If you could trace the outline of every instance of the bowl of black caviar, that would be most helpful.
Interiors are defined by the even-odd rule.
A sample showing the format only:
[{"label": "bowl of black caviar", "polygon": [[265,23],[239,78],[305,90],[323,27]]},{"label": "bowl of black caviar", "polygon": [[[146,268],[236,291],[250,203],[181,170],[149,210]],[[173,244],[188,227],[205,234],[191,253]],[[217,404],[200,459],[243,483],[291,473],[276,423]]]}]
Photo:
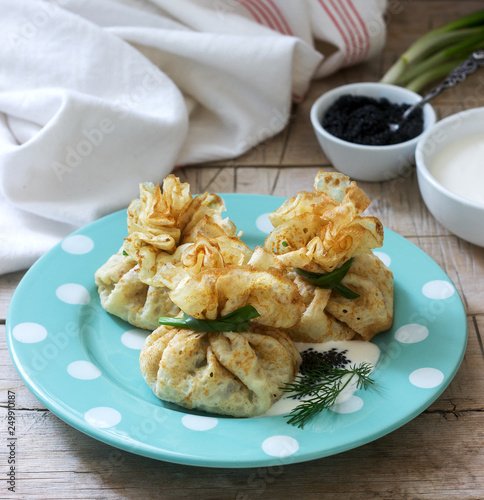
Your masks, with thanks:
[{"label": "bowl of black caviar", "polygon": [[[405,120],[401,121],[402,114],[411,106],[421,100],[420,95],[403,87],[376,82],[362,82],[337,87],[325,93],[315,101],[311,109],[310,117],[318,142],[335,169],[357,180],[375,182],[385,181],[401,176],[406,176],[414,166],[415,149],[421,135],[436,123],[436,116],[433,108],[429,103],[415,110]],[[391,125],[398,124],[397,130]]]}]

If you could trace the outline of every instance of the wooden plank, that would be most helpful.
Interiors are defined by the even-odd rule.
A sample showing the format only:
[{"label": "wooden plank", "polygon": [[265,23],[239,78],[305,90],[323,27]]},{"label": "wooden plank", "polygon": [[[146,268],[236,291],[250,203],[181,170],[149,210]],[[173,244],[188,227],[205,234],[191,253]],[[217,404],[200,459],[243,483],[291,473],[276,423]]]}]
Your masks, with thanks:
[{"label": "wooden plank", "polygon": [[273,194],[277,196],[290,197],[295,196],[300,191],[312,191],[315,177],[319,170],[334,171],[332,167],[313,166],[311,167],[285,167],[280,169],[278,178],[274,188]]},{"label": "wooden plank", "polygon": [[401,176],[384,183],[357,183],[371,200],[371,204],[365,213],[378,217],[385,227],[389,228],[403,236],[408,237],[421,235],[432,236],[448,235],[450,233],[438,223],[428,210],[420,195],[415,168],[407,165],[403,168]]},{"label": "wooden plank", "polygon": [[484,287],[483,280],[478,278],[484,274],[484,248],[473,245],[453,236],[437,238],[420,236],[418,237],[410,237],[409,240],[418,246],[438,263],[448,275],[455,285],[459,292],[463,300],[468,314],[478,314],[483,312],[484,296]]},{"label": "wooden plank", "polygon": [[[439,224],[428,211],[420,195],[414,169],[412,168],[407,176],[403,176],[392,181],[381,183],[358,182],[358,186],[360,186],[371,200],[371,205],[364,214],[378,217],[385,226],[406,237],[416,236],[422,234],[435,236],[440,235],[449,235],[450,233]],[[328,165],[316,165],[311,167],[289,167],[281,168],[274,191],[278,196],[293,196],[299,191],[312,191],[314,179],[319,170],[328,171],[335,171]]]},{"label": "wooden plank", "polygon": [[287,121],[287,117],[292,115],[292,110],[278,109],[273,109],[271,118],[265,123],[261,123],[256,133],[251,137],[244,139],[249,143],[256,143],[247,153],[240,156],[234,160],[234,165],[238,166],[267,165],[275,165],[279,164],[290,132],[290,128],[286,126],[282,131],[277,132],[283,124]]},{"label": "wooden plank", "polygon": [[[476,11],[482,9],[482,1],[478,0],[461,0],[457,2],[449,0],[445,1],[428,1],[400,0],[397,2],[389,2],[387,11],[386,20],[388,34],[384,54],[393,56],[393,59],[402,54],[416,39],[424,34],[428,31],[458,18]],[[394,61],[388,61],[389,64]]]},{"label": "wooden plank", "polygon": [[[304,101],[298,105],[293,116],[290,127],[290,133],[283,156],[281,164],[287,166],[330,165],[330,163],[327,157],[320,147],[310,122],[310,109],[313,103],[321,94],[330,89],[344,83],[342,73],[331,77],[327,80],[316,81],[312,84]],[[333,80],[339,81],[339,84],[332,84]]]},{"label": "wooden plank", "polygon": [[482,334],[484,331],[484,315],[479,316],[468,316],[468,342],[465,355],[457,374],[441,396],[428,408],[427,412],[449,412],[448,418],[454,416],[458,419],[461,414],[472,410],[482,412],[484,411],[484,355],[482,339]]},{"label": "wooden plank", "polygon": [[189,182],[192,194],[207,192],[219,193],[228,192],[233,192],[235,184],[235,169],[232,167],[206,167],[202,168],[196,167],[188,167],[177,169],[174,173],[179,177],[182,182]]},{"label": "wooden plank", "polygon": [[280,170],[276,167],[269,168],[265,167],[240,167],[236,169],[236,193],[246,193],[251,194],[256,193],[266,195],[272,195],[274,191],[274,187]]},{"label": "wooden plank", "polygon": [[15,289],[23,276],[24,277],[25,271],[17,271],[19,272],[4,274],[6,275],[0,275],[0,322],[3,321],[4,322],[6,318],[8,307]]},{"label": "wooden plank", "polygon": [[[15,392],[17,400],[17,407],[26,409],[45,410],[45,406],[36,398],[24,384],[15,368],[8,351],[6,343],[5,329],[5,325],[0,325],[0,406],[5,406],[7,399],[7,391],[11,390]],[[0,428],[0,436],[6,437],[6,427]]]},{"label": "wooden plank", "polygon": [[[455,378],[439,399],[415,419],[390,434],[364,446],[330,457],[299,464],[251,469],[213,469],[190,467],[143,458],[105,445],[68,426],[46,409],[24,385],[13,366],[6,349],[4,327],[0,324],[0,415],[5,424],[7,390],[15,391],[18,410],[18,470],[16,494],[5,493],[1,498],[64,499],[172,498],[183,499],[200,498],[245,500],[300,497],[307,499],[331,498],[444,500],[449,499],[483,499],[484,492],[484,292],[480,278],[484,270],[484,249],[469,244],[448,233],[428,212],[420,196],[414,169],[410,168],[393,182],[360,184],[372,201],[368,213],[379,217],[384,225],[408,238],[434,259],[455,283],[468,311],[469,340],[464,360]],[[333,76],[313,83],[305,100],[291,110],[291,122],[283,131],[257,145],[239,158],[179,169],[175,173],[190,182],[194,193],[208,191],[270,194],[287,197],[301,190],[311,190],[314,177],[319,169],[331,171],[331,166],[318,144],[309,122],[309,108],[321,93],[336,86],[355,81],[375,81],[415,39],[429,29],[482,7],[482,0],[441,1],[435,0],[401,0],[388,3],[387,27],[389,35],[385,51],[368,63],[343,70]],[[443,93],[434,102],[439,119],[461,110],[484,105],[484,76],[477,72],[460,85]],[[4,321],[11,296],[24,272],[0,276],[0,323]],[[255,136],[246,141],[264,139],[270,133],[271,123],[261,124]],[[0,438],[6,443],[6,424],[1,425]],[[4,460],[1,469],[4,476],[8,466]]]},{"label": "wooden plank", "polygon": [[[252,135],[244,138],[245,144],[249,149],[243,154],[234,159],[230,159],[213,162],[206,162],[203,166],[228,167],[262,165],[260,166],[279,165],[290,133],[290,126],[293,110],[279,109],[273,109],[270,117],[266,123],[262,123]],[[289,125],[280,130],[287,121]]]},{"label": "wooden plank", "polygon": [[152,460],[110,447],[78,432],[49,413],[18,411],[17,415],[18,435],[18,453],[17,498],[41,499],[94,498],[112,499],[137,497],[142,498],[209,498],[213,499],[290,498],[297,496],[307,499],[334,498],[378,499],[385,498],[454,499],[480,499],[484,495],[483,440],[484,412],[466,412],[457,416],[436,412],[423,414],[396,431],[362,447],[334,456],[298,464],[248,469],[212,469],[191,467]]},{"label": "wooden plank", "polygon": [[350,83],[361,81],[377,81],[380,75],[379,71],[380,65],[379,61],[376,59],[367,64],[346,69],[324,79],[314,81],[310,88],[306,97],[302,103],[300,103],[295,111],[290,128],[290,133],[281,163],[281,165],[290,166],[299,166],[318,165],[325,166],[330,165],[330,161],[320,147],[310,121],[310,110],[315,101],[324,93],[336,87]]}]

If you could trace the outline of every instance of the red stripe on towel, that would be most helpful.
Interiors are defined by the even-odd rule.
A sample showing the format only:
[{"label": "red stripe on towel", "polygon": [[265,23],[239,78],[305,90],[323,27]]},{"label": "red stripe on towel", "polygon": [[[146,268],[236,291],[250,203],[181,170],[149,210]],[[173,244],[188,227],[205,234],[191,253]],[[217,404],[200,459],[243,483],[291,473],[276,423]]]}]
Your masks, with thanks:
[{"label": "red stripe on towel", "polygon": [[265,24],[258,14],[256,10],[251,6],[247,4],[246,0],[238,0],[238,3],[244,7],[258,24],[264,25]]},{"label": "red stripe on towel", "polygon": [[359,60],[364,60],[368,55],[370,48],[370,38],[367,26],[365,22],[361,17],[352,0],[346,0],[348,5],[350,9],[353,13],[355,18],[359,24],[361,28],[363,35],[363,43],[361,59]]},{"label": "red stripe on towel", "polygon": [[348,15],[340,10],[340,2],[329,0],[329,2],[333,9],[335,13],[339,18],[342,26],[345,28],[347,35],[349,35],[349,44],[348,64],[351,64],[355,62],[357,51],[358,41],[353,29],[352,28],[348,19]]},{"label": "red stripe on towel", "polygon": [[[249,12],[256,22],[262,25],[264,25],[275,31],[285,34],[290,34],[290,28],[285,26],[286,23],[281,21],[282,15],[280,19],[276,13],[277,7],[274,11],[271,6],[266,4],[264,0],[236,0]],[[289,29],[289,32],[286,30]]]},{"label": "red stripe on towel", "polygon": [[345,55],[344,62],[347,63],[349,55],[350,47],[349,41],[344,30],[337,20],[333,14],[329,9],[323,0],[318,0],[321,6],[333,23],[340,34],[344,42],[345,46]]},{"label": "red stripe on towel", "polygon": [[272,7],[274,14],[279,20],[283,30],[283,31],[280,32],[288,35],[293,36],[293,33],[286,19],[279,8],[273,1],[274,0],[266,0],[268,4]]},{"label": "red stripe on towel", "polygon": [[258,11],[260,19],[261,17],[263,20],[262,24],[266,25],[266,26],[275,31],[279,31],[277,25],[271,17],[270,13],[267,12],[262,4],[257,0],[244,0],[246,3],[251,4],[254,9]]},{"label": "red stripe on towel", "polygon": [[349,25],[348,29],[353,36],[352,37],[354,44],[353,58],[352,63],[360,62],[362,59],[362,55],[364,43],[363,37],[361,33],[360,28],[358,24],[353,17],[352,12],[349,11],[344,1],[340,1],[339,5]]}]

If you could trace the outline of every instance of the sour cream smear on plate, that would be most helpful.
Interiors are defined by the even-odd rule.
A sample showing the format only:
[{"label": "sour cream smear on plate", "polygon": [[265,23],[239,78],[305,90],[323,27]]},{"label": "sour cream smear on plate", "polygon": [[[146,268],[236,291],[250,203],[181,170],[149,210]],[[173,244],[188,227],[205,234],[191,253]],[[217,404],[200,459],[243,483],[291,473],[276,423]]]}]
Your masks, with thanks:
[{"label": "sour cream smear on plate", "polygon": [[[350,340],[352,341],[332,341],[321,343],[295,343],[296,347],[301,354],[309,350],[318,353],[327,353],[334,349],[337,353],[341,353],[347,361],[344,367],[347,368],[364,363],[368,363],[374,368],[378,361],[380,354],[380,349],[375,344],[365,341]],[[264,417],[289,414],[295,408],[300,404],[302,400],[290,398],[288,394],[281,397],[267,412],[262,415]],[[346,401],[353,395],[356,390],[357,380],[355,376],[353,379],[338,396],[335,404],[340,404]]]}]

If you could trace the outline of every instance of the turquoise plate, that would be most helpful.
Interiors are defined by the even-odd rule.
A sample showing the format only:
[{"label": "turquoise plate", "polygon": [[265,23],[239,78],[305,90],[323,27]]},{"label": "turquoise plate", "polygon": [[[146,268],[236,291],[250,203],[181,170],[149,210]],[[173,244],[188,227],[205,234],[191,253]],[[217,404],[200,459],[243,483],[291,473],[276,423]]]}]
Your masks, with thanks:
[{"label": "turquoise plate", "polygon": [[[436,400],[453,378],[463,358],[467,337],[466,314],[459,295],[451,281],[438,265],[417,247],[390,230],[385,230],[385,244],[375,253],[393,270],[395,281],[395,311],[393,328],[373,339],[383,353],[374,374],[379,390],[359,391],[346,403],[320,414],[302,429],[288,425],[284,416],[237,419],[186,411],[158,400],[144,381],[138,367],[139,350],[146,334],[101,309],[93,273],[119,248],[126,233],[126,211],[121,211],[98,220],[63,240],[35,264],[26,274],[13,296],[7,319],[7,341],[13,362],[25,384],[48,409],[70,425],[92,437],[121,449],[148,457],[176,463],[213,467],[254,467],[287,464],[311,460],[349,450],[385,435],[410,421]],[[262,243],[270,228],[266,214],[280,206],[284,198],[257,195],[223,194],[227,209],[227,214],[244,232],[243,240],[252,247]]]}]

